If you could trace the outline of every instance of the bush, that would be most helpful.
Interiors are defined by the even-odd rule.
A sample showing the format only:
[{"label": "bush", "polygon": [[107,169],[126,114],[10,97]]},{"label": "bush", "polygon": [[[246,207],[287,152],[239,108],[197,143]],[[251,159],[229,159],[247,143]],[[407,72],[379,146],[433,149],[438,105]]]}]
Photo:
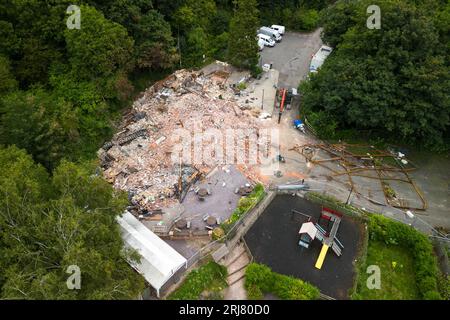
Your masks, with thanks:
[{"label": "bush", "polygon": [[247,289],[247,298],[250,300],[262,300],[264,296],[263,293],[257,285],[249,285],[249,287]]},{"label": "bush", "polygon": [[216,227],[216,229],[215,227],[212,233],[212,236],[213,240],[217,240],[221,238],[225,235],[225,231],[220,227]]},{"label": "bush", "polygon": [[263,71],[263,70],[260,66],[256,65],[251,68],[251,76],[254,78],[259,78]]},{"label": "bush", "polygon": [[442,299],[437,288],[437,279],[439,271],[437,265],[437,261],[433,251],[432,245],[427,237],[414,229],[404,224],[389,219],[379,215],[371,215],[369,221],[369,236],[371,240],[382,241],[388,244],[400,245],[408,249],[413,254],[417,285],[420,293],[423,299]]},{"label": "bush", "polygon": [[227,286],[226,280],[227,274],[227,268],[212,261],[211,261],[201,267],[189,273],[181,286],[167,298],[170,300],[195,300],[199,299],[201,294],[206,290],[211,290],[213,294],[220,291]]},{"label": "bush", "polygon": [[221,228],[222,228],[226,234],[238,220],[245,214],[254,207],[264,198],[265,194],[264,188],[262,184],[256,184],[252,192],[247,196],[245,196],[239,199],[238,206],[234,211],[230,218],[228,220],[221,224]]},{"label": "bush", "polygon": [[308,283],[296,278],[279,274],[272,271],[269,267],[260,264],[252,263],[246,268],[246,275],[245,286],[247,290],[248,299],[262,299],[264,293],[272,293],[278,297],[285,300],[311,300],[319,298],[320,291],[315,287]]},{"label": "bush", "polygon": [[246,285],[248,284],[249,286],[254,285],[259,287],[262,292],[270,292],[274,285],[274,279],[273,274],[270,268],[264,265],[253,263],[248,265],[246,272]]},{"label": "bush", "polygon": [[448,274],[447,276],[441,273],[439,277],[438,285],[439,289],[441,295],[444,300],[450,300],[450,277]]},{"label": "bush", "polygon": [[245,90],[247,88],[247,84],[244,82],[240,82],[239,84],[238,82],[237,89],[241,90]]},{"label": "bush", "polygon": [[317,10],[311,9],[313,10],[308,10],[300,8],[295,14],[293,18],[294,29],[296,30],[305,31],[311,31],[315,29],[318,25],[319,21],[319,14]]},{"label": "bush", "polygon": [[282,299],[289,300],[306,300],[317,299],[320,293],[318,289],[308,283],[296,278],[278,274],[274,274],[274,286],[273,293]]},{"label": "bush", "polygon": [[307,119],[309,123],[318,134],[319,138],[326,139],[331,139],[335,136],[335,132],[337,127],[337,121],[328,113],[324,111],[320,111],[316,112],[309,112]]}]

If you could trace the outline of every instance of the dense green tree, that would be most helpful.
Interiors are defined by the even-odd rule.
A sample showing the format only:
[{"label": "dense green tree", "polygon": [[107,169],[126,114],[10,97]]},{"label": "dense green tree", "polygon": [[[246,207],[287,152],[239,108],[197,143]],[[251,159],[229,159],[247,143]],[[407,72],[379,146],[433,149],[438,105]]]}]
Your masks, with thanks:
[{"label": "dense green tree", "polygon": [[321,23],[323,27],[322,35],[323,41],[331,46],[335,47],[342,42],[342,37],[348,29],[356,24],[355,17],[355,12],[357,8],[357,3],[352,0],[341,0],[330,6],[321,12]]},{"label": "dense green tree", "polygon": [[95,7],[100,11],[103,12],[106,18],[119,24],[131,31],[134,25],[138,24],[143,14],[152,9],[152,1],[144,0],[105,0],[101,1],[93,0],[88,3]]},{"label": "dense green tree", "polygon": [[125,69],[126,70],[132,68],[130,64],[133,47],[133,40],[128,36],[127,31],[123,26],[105,19],[103,15],[94,8],[87,6],[81,6],[82,22],[81,29],[66,29],[64,33],[67,45],[67,50],[73,73],[79,79],[92,79],[98,77],[107,77],[113,75],[116,71]]},{"label": "dense green tree", "polygon": [[178,59],[171,30],[170,24],[164,20],[163,16],[155,10],[151,10],[141,17],[138,23],[133,26],[133,33],[136,44],[137,65],[139,68],[162,69],[170,68]]},{"label": "dense green tree", "polygon": [[[77,165],[64,161],[55,171],[52,178],[48,177],[44,169],[39,165],[34,164],[32,159],[25,152],[14,147],[0,149],[0,230],[0,292],[0,298],[29,299],[132,299],[138,297],[143,288],[143,279],[128,266],[125,259],[139,259],[136,253],[125,250],[115,218],[123,211],[127,201],[123,195],[113,192],[112,187],[99,176],[94,174],[92,164]],[[65,272],[70,265],[79,266],[81,273],[81,290],[71,290],[67,288],[66,281],[70,274]]]},{"label": "dense green tree", "polygon": [[232,15],[230,11],[222,9],[218,9],[213,19],[214,22],[211,27],[211,34],[217,36],[223,34],[224,32],[228,32],[229,25]]},{"label": "dense green tree", "polygon": [[78,120],[72,109],[72,105],[64,99],[51,94],[41,89],[36,89],[25,92],[21,91],[13,92],[5,96],[0,99],[0,144],[8,145],[13,144],[25,149],[39,162],[43,164],[48,168],[54,167],[66,154],[70,155],[70,151],[73,150],[73,146],[79,138],[78,124]]},{"label": "dense green tree", "polygon": [[187,32],[193,29],[198,27],[203,28],[205,32],[209,31],[211,25],[212,19],[216,14],[217,9],[214,0],[186,0],[185,4],[179,8],[175,14],[174,13],[174,18],[178,27]]},{"label": "dense green tree", "polygon": [[253,69],[258,63],[258,48],[256,38],[256,32],[259,26],[257,3],[257,0],[237,0],[237,8],[230,23],[229,53],[229,61],[234,65],[241,68],[249,68]]},{"label": "dense green tree", "polygon": [[5,57],[0,55],[0,94],[14,90],[17,86],[17,82],[14,77],[11,71],[11,67],[9,59]]},{"label": "dense green tree", "polygon": [[20,46],[20,43],[18,38],[14,31],[13,24],[7,21],[0,21],[0,54],[2,54],[6,56],[10,56],[17,53]]},{"label": "dense green tree", "polygon": [[187,64],[193,66],[201,66],[208,55],[208,40],[207,35],[201,26],[193,29],[188,33],[187,38],[187,46],[185,59]]},{"label": "dense green tree", "polygon": [[46,84],[49,69],[53,62],[63,59],[64,53],[64,38],[63,33],[66,28],[65,14],[67,6],[72,2],[67,0],[61,0],[49,2],[44,2],[37,0],[28,0],[24,1],[14,0],[5,0],[2,4],[4,7],[0,9],[0,32],[1,40],[0,51],[8,55],[14,68],[15,78],[20,81],[22,87],[28,87],[36,83]]},{"label": "dense green tree", "polygon": [[[325,36],[333,34],[333,42],[341,42],[316,76],[312,77],[309,84],[304,85],[304,108],[307,114],[318,113],[314,118],[319,122],[317,115],[327,115],[337,121],[337,128],[354,128],[364,130],[371,130],[379,135],[387,137],[391,136],[410,142],[417,141],[429,146],[443,145],[445,139],[444,135],[450,125],[450,88],[449,67],[440,44],[439,32],[432,22],[432,13],[421,10],[406,1],[395,1],[386,0],[379,2],[382,12],[382,29],[367,29],[365,23],[367,16],[364,9],[370,3],[358,2],[358,7],[351,19],[357,22],[342,35],[338,34],[347,28],[348,21],[340,20],[344,26],[332,27],[325,25]],[[338,24],[334,20],[330,26]]]}]

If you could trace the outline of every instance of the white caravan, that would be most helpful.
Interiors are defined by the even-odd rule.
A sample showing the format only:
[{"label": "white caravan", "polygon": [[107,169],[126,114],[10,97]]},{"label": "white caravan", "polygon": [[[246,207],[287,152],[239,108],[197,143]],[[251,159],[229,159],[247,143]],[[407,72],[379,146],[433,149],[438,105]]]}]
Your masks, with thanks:
[{"label": "white caravan", "polygon": [[277,25],[272,25],[271,28],[272,29],[277,31],[280,35],[284,35],[285,31],[285,26]]},{"label": "white caravan", "polygon": [[310,72],[317,72],[318,70],[322,65],[326,59],[331,53],[333,49],[331,47],[323,45],[316,53],[312,58],[310,65]]},{"label": "white caravan", "polygon": [[259,34],[264,34],[273,38],[276,42],[280,42],[282,39],[281,35],[275,30],[267,27],[261,27],[258,31]]},{"label": "white caravan", "polygon": [[266,46],[273,47],[275,46],[275,42],[271,37],[264,34],[258,34],[258,39],[263,41],[264,45]]}]

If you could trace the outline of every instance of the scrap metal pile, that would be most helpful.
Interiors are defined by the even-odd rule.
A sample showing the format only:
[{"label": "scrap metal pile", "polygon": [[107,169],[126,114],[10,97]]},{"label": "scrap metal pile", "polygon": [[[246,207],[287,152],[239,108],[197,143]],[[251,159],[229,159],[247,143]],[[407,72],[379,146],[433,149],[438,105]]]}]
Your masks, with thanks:
[{"label": "scrap metal pile", "polygon": [[[373,146],[340,143],[338,144],[308,144],[300,146],[296,145],[290,150],[295,150],[305,157],[307,162],[324,168],[330,172],[329,178],[351,189],[351,191],[364,196],[374,203],[381,204],[375,200],[375,193],[380,190],[387,204],[400,209],[427,210],[427,203],[422,192],[412,179],[409,173],[417,169],[401,152],[387,152],[377,149]],[[342,176],[343,180],[339,180]]]},{"label": "scrap metal pile", "polygon": [[[177,203],[184,191],[178,189],[188,187],[193,177],[198,178],[199,172],[206,173],[217,164],[213,163],[204,164],[173,163],[171,156],[174,148],[173,134],[178,129],[185,129],[192,133],[212,128],[224,132],[229,129],[258,129],[263,126],[254,111],[241,109],[235,98],[235,93],[231,87],[224,85],[228,74],[222,71],[205,76],[200,72],[180,70],[146,90],[141,98],[134,102],[132,109],[125,117],[118,133],[100,149],[98,153],[104,172],[104,177],[118,189],[127,191],[132,204],[142,210],[153,210],[166,207]],[[202,141],[204,146],[211,145],[212,141]],[[252,175],[252,168],[247,168],[247,174]],[[247,151],[238,149],[235,153]]]}]

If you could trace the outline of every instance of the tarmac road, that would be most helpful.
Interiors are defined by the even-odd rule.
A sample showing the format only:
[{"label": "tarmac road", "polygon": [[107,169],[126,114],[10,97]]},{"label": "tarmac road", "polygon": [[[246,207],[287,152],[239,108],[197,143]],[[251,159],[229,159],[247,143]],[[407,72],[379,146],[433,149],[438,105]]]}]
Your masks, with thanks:
[{"label": "tarmac road", "polygon": [[[286,163],[279,166],[284,175],[279,178],[273,176],[267,177],[269,181],[275,184],[294,182],[304,179],[315,186],[325,185],[319,189],[325,188],[336,197],[344,201],[347,199],[349,191],[332,181],[321,181],[327,173],[319,168],[307,168],[303,158],[294,151],[287,150],[296,144],[315,143],[320,142],[309,134],[305,135],[294,129],[292,124],[294,119],[298,117],[298,110],[284,111],[280,124],[276,123],[278,117],[276,109],[272,119],[275,128],[279,128],[280,140],[280,153],[287,159]],[[273,68],[279,71],[278,87],[298,87],[300,81],[304,80],[308,74],[311,57],[319,49],[322,44],[320,37],[321,28],[311,33],[296,33],[288,32],[284,35],[281,43],[277,43],[273,48],[267,47],[261,52],[262,64],[273,63]],[[416,211],[417,216],[433,226],[440,226],[450,230],[450,212],[449,208],[450,198],[450,178],[448,171],[450,159],[443,156],[416,155],[417,151],[412,153],[412,160],[418,164],[419,169],[411,175],[422,190],[428,202],[428,209],[424,212]],[[354,199],[355,204],[369,209],[371,205],[361,199]],[[372,208],[376,211],[389,209],[387,208]],[[408,157],[411,152],[406,152]],[[372,187],[368,184],[367,189]]]},{"label": "tarmac road", "polygon": [[322,44],[320,37],[321,28],[317,30],[311,33],[295,33],[289,32],[285,33],[281,42],[276,44],[274,48],[265,47],[261,53],[262,60],[262,64],[273,63],[273,68],[280,71],[278,87],[298,87],[300,81],[308,74],[311,57],[318,50]]}]

